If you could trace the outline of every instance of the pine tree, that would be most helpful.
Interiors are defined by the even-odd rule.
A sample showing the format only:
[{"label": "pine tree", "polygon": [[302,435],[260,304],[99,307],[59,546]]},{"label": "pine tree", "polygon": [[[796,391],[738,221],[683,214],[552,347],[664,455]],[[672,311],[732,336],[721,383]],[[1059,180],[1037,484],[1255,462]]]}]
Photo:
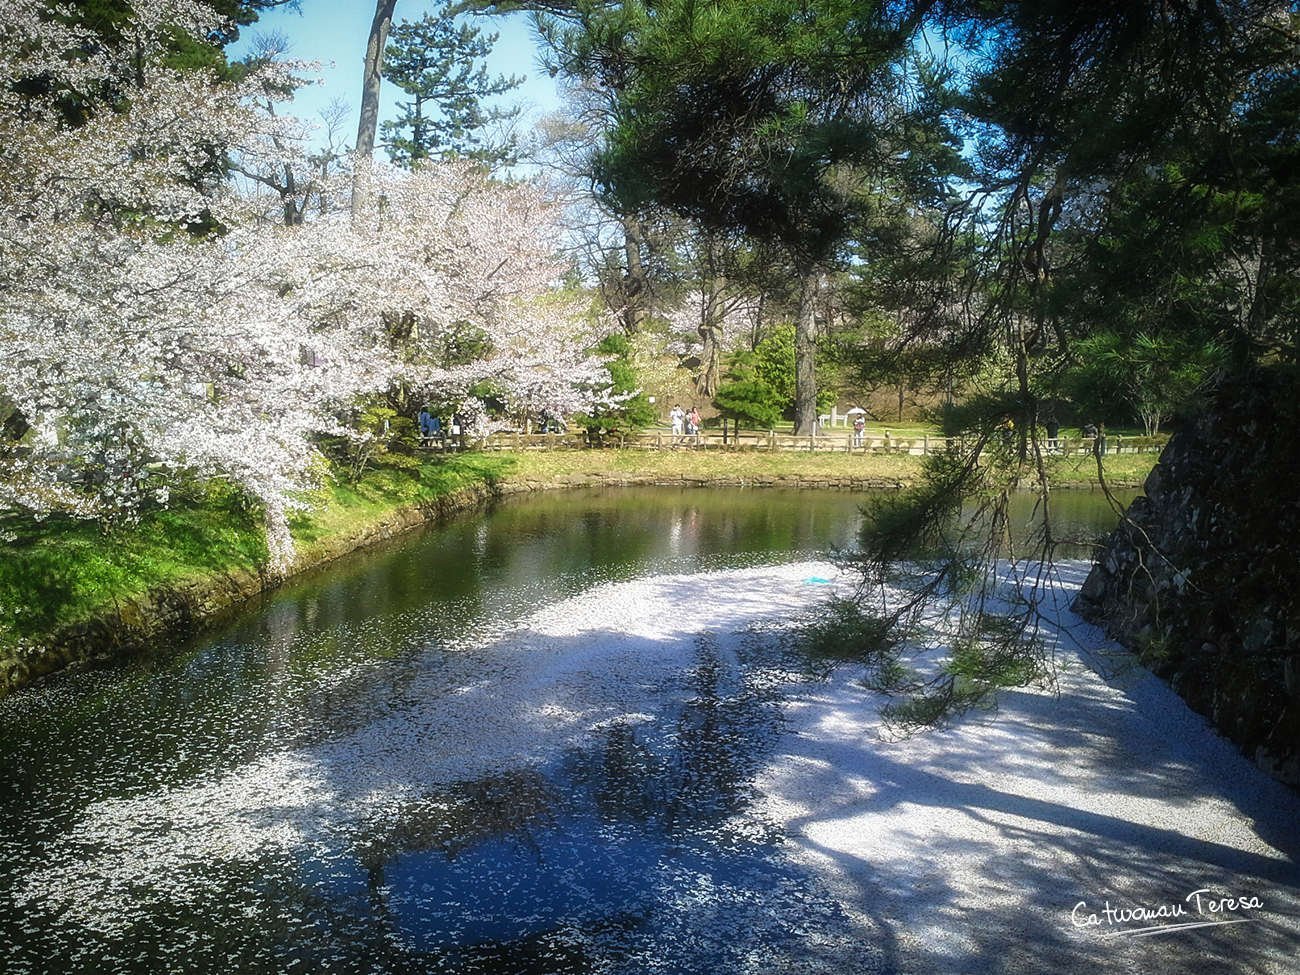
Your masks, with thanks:
[{"label": "pine tree", "polygon": [[899,118],[905,107],[896,66],[907,50],[916,22],[907,6],[846,0],[780,0],[756,5],[750,0],[720,0],[705,5],[688,0],[665,0],[653,4],[577,5],[576,13],[542,21],[559,71],[593,81],[617,96],[616,124],[595,164],[597,183],[628,213],[653,204],[724,235],[738,235],[778,251],[797,275],[796,354],[798,381],[795,424],[801,434],[813,433],[817,419],[816,310],[826,272],[839,264],[860,213],[860,188],[902,154],[917,155],[903,140]]},{"label": "pine tree", "polygon": [[409,167],[423,159],[472,158],[494,165],[512,163],[516,146],[513,136],[493,139],[488,127],[515,118],[520,110],[485,107],[482,100],[510,92],[523,82],[523,77],[502,75],[490,77],[484,62],[499,36],[455,21],[447,5],[417,21],[404,21],[393,28],[385,55],[383,76],[407,95],[409,100],[399,103],[400,117],[382,124],[383,142],[395,163]]}]

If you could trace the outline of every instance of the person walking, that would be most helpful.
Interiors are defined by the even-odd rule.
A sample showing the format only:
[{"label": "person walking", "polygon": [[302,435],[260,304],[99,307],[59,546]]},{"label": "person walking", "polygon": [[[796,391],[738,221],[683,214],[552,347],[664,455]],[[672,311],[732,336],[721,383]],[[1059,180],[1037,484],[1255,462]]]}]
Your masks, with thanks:
[{"label": "person walking", "polygon": [[1049,414],[1045,421],[1045,426],[1047,438],[1047,445],[1049,452],[1054,452],[1057,447],[1057,443],[1059,435],[1060,425],[1054,414]]},{"label": "person walking", "polygon": [[683,425],[687,416],[678,403],[674,405],[669,415],[672,429],[672,434],[675,439],[681,438],[683,431]]},{"label": "person walking", "polygon": [[455,443],[459,450],[464,450],[467,446],[467,430],[465,418],[461,413],[457,412],[452,415],[451,422],[451,434],[455,439]]},{"label": "person walking", "polygon": [[702,420],[697,407],[693,406],[687,417],[687,430],[688,434],[694,437],[697,444],[699,441],[699,432],[702,424]]},{"label": "person walking", "polygon": [[865,432],[865,420],[862,414],[857,414],[854,420],[853,427],[854,431],[853,444],[856,447],[862,446]]}]

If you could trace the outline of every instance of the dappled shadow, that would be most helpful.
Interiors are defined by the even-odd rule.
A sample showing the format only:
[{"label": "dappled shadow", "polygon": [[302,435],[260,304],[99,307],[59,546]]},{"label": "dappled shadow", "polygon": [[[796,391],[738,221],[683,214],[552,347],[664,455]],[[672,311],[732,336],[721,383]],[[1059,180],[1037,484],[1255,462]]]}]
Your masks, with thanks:
[{"label": "dappled shadow", "polygon": [[[405,655],[371,672],[361,684],[388,692],[371,720],[183,786],[89,808],[85,820],[58,841],[20,894],[42,925],[16,933],[16,959],[52,959],[45,971],[88,971],[122,956],[158,969],[184,950],[187,966],[215,968],[234,956],[243,971],[305,970],[514,972],[615,971],[1005,972],[1174,970],[1287,972],[1300,929],[1300,883],[1292,834],[1300,808],[1178,710],[1132,674],[1107,686],[1061,649],[1060,697],[1027,689],[1003,694],[999,714],[971,714],[950,729],[898,743],[877,738],[879,700],[845,667],[812,684],[786,647],[735,632],[786,618],[809,594],[799,570],[761,570],[723,587],[701,578],[653,578],[589,593],[535,613],[525,626],[476,645]],[[1078,901],[1157,907],[1204,887],[1260,896],[1266,906],[1252,923],[1135,940],[1074,928],[1069,912]],[[102,931],[94,941],[76,942],[86,925]]]},{"label": "dappled shadow", "polygon": [[[1146,689],[1133,700],[1075,666],[1060,673],[1060,697],[1027,691],[1004,694],[997,715],[969,715],[950,729],[902,742],[878,741],[879,723],[869,718],[881,701],[842,673],[826,685],[810,689],[793,704],[798,732],[785,740],[760,782],[778,816],[784,809],[795,858],[817,869],[838,898],[861,912],[861,921],[891,950],[881,960],[881,971],[983,972],[1184,970],[1183,965],[1210,972],[1288,972],[1300,947],[1300,874],[1295,849],[1300,803],[1219,741],[1203,726],[1184,722],[1186,707],[1171,695],[1155,709]],[[1103,938],[1104,931],[1075,929],[1070,910],[1081,900],[1100,913],[1105,904],[1159,908],[1201,888],[1262,898],[1265,907],[1251,923],[1139,938]]]}]

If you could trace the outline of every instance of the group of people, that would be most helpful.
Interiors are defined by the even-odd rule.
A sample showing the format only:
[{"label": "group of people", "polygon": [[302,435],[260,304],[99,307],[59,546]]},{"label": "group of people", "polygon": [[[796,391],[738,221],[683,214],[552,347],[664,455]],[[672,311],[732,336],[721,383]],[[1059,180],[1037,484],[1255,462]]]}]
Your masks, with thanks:
[{"label": "group of people", "polygon": [[[1106,436],[1104,424],[1100,425],[1089,421],[1081,429],[1081,436],[1092,441],[1093,452],[1100,455],[1106,453]],[[1060,421],[1053,415],[1049,415],[1044,421],[1046,436],[1046,447],[1049,452],[1056,452],[1061,448],[1060,433]],[[1015,440],[1015,421],[1008,415],[997,425],[1002,442],[1009,447]]]},{"label": "group of people", "polygon": [[441,439],[443,435],[441,419],[431,413],[425,408],[418,414],[417,421],[421,436],[426,439]]},{"label": "group of people", "polygon": [[[448,431],[444,426],[441,417],[432,413],[427,406],[422,408],[417,417],[417,424],[422,442],[429,442],[436,441],[446,447]],[[461,414],[457,413],[452,415],[449,433],[452,437],[460,437],[465,428],[465,422]]]},{"label": "group of people", "polygon": [[702,418],[696,406],[692,406],[689,412],[684,411],[679,404],[675,404],[669,414],[673,436],[679,438],[683,435],[693,437],[698,436],[702,425]]}]

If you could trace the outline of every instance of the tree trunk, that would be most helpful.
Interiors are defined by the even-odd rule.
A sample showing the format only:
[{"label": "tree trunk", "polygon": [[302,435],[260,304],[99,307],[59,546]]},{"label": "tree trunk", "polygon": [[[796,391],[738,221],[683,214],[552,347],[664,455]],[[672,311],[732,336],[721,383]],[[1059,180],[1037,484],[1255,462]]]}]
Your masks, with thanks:
[{"label": "tree trunk", "polygon": [[1272,236],[1265,236],[1261,242],[1259,258],[1253,284],[1253,295],[1246,312],[1244,324],[1246,333],[1253,339],[1260,339],[1266,330],[1266,324],[1268,317],[1268,296],[1273,259]]},{"label": "tree trunk", "polygon": [[623,317],[626,334],[633,335],[640,331],[648,316],[648,283],[641,251],[643,236],[639,223],[634,217],[625,215],[620,218],[624,232],[624,245],[626,264],[624,291],[626,306]]},{"label": "tree trunk", "polygon": [[1024,408],[1033,401],[1029,379],[1029,352],[1025,342],[1024,323],[1022,316],[1015,315],[1015,343],[1016,369],[1020,402],[1022,412],[1015,418],[1017,425],[1017,457],[1022,464],[1028,459],[1030,426],[1026,421],[1027,415]]},{"label": "tree trunk", "polygon": [[376,9],[369,36],[364,64],[359,126],[355,147],[356,164],[353,177],[352,218],[356,220],[368,201],[370,169],[377,132],[384,49],[397,0],[376,0]]},{"label": "tree trunk", "polygon": [[817,419],[817,392],[815,363],[816,325],[815,308],[820,274],[815,270],[809,270],[802,275],[795,340],[795,377],[796,381],[795,430],[796,435],[810,435],[814,432]]},{"label": "tree trunk", "polygon": [[422,107],[424,99],[417,94],[414,98],[414,118],[412,122],[412,147],[410,163],[410,168],[414,170],[417,159],[425,158],[427,154],[424,149],[424,120]]},{"label": "tree trunk", "polygon": [[703,317],[697,329],[702,345],[700,357],[701,361],[699,372],[696,378],[696,390],[699,395],[711,399],[716,394],[719,383],[719,363],[722,339],[721,311],[719,307],[722,293],[726,285],[725,279],[715,278],[710,284],[702,313]]},{"label": "tree trunk", "polygon": [[297,188],[292,167],[287,162],[283,167],[285,181],[281,193],[284,217],[286,226],[293,226],[302,224],[307,201],[305,195],[301,202],[297,200]]},{"label": "tree trunk", "polygon": [[712,399],[717,392],[719,381],[719,360],[720,344],[717,326],[710,322],[703,322],[698,329],[702,342],[700,371],[696,378],[696,392],[703,397]]}]

